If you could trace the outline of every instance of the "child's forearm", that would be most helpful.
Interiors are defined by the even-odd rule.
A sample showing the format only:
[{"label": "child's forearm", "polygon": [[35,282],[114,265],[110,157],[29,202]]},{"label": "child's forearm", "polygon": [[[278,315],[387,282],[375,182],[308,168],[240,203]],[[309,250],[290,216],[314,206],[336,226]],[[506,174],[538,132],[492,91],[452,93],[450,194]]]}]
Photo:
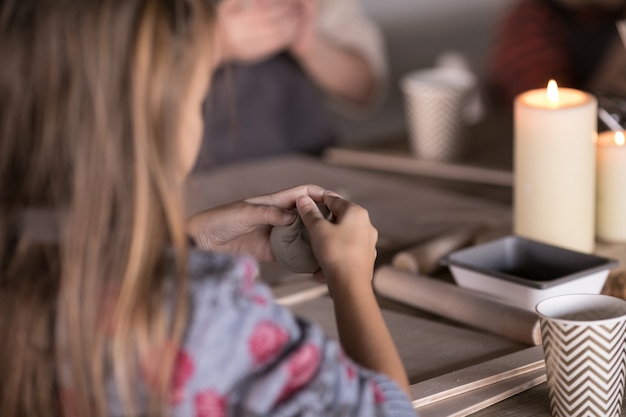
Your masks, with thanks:
[{"label": "child's forearm", "polygon": [[371,286],[353,283],[361,280],[345,280],[349,284],[333,286],[333,294],[336,319],[341,343],[346,354],[356,362],[365,367],[384,374],[398,383],[401,388],[410,396],[408,381],[405,370],[377,303]]}]

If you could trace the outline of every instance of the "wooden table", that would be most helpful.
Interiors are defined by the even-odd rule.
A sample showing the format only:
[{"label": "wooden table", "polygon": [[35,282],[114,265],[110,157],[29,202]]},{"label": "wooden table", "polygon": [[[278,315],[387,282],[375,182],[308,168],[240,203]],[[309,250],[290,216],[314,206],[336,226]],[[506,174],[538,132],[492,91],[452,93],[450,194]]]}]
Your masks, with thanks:
[{"label": "wooden table", "polygon": [[[379,263],[386,263],[397,250],[431,237],[454,226],[474,223],[488,226],[498,230],[507,230],[511,221],[510,205],[471,196],[466,193],[451,192],[419,179],[379,172],[371,172],[332,165],[313,158],[292,155],[288,156],[228,166],[191,177],[188,186],[188,212],[193,213],[209,207],[305,183],[313,183],[335,190],[369,210],[372,222],[379,231]],[[461,326],[389,300],[380,300],[386,320],[412,383],[427,381],[432,378],[519,351],[528,347],[504,338]],[[263,278],[272,286],[276,297],[295,312],[317,322],[332,336],[336,336],[331,299],[324,296],[324,290],[307,275],[294,275],[274,264],[262,265]],[[549,416],[546,388],[543,384],[473,414],[477,416]]]},{"label": "wooden table", "polygon": [[312,183],[337,191],[345,197],[368,209],[372,222],[378,229],[381,248],[393,250],[428,238],[456,225],[476,223],[494,226],[509,224],[511,219],[509,206],[478,198],[451,193],[413,178],[378,172],[368,172],[332,165],[310,157],[292,155],[228,166],[202,174],[195,174],[190,179],[188,190],[187,213],[194,213],[204,208],[260,194],[268,193],[301,184]]}]

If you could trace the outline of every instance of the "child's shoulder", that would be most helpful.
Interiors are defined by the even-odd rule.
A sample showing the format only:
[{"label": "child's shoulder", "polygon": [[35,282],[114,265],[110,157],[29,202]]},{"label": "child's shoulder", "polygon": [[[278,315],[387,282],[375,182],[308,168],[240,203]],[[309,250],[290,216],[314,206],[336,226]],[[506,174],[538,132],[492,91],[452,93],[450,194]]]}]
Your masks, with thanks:
[{"label": "child's shoulder", "polygon": [[211,252],[195,248],[191,248],[188,254],[188,271],[192,280],[218,279],[222,279],[227,275],[239,272],[242,266],[248,265],[258,272],[257,262],[254,258],[243,255],[235,255],[224,253]]},{"label": "child's shoulder", "polygon": [[251,256],[209,252],[199,249],[190,249],[188,259],[188,271],[190,279],[190,288],[192,295],[199,295],[209,293],[235,296],[249,291],[255,284],[259,275],[259,267],[257,261]]}]

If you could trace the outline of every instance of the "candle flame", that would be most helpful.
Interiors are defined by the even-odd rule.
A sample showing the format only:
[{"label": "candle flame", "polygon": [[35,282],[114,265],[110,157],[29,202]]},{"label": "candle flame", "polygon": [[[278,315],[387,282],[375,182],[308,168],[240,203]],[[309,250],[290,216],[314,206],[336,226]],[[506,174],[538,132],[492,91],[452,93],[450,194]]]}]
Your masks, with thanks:
[{"label": "candle flame", "polygon": [[559,100],[559,94],[557,82],[555,80],[551,79],[548,83],[547,88],[547,96],[549,101],[553,104],[558,104]]},{"label": "candle flame", "polygon": [[615,133],[615,139],[614,137],[615,143],[619,146],[623,146],[625,143],[625,137],[623,132],[619,131]]}]

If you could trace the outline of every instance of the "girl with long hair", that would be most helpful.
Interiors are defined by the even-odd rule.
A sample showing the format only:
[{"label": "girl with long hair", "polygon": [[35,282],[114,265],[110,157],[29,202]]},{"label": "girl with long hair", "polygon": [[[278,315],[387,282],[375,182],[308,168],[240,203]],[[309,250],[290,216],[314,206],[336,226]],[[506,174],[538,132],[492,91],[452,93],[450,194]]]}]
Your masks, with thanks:
[{"label": "girl with long hair", "polygon": [[[213,49],[213,8],[207,0],[1,0],[0,9],[0,289],[0,417],[39,416],[187,415],[191,416],[262,415],[411,415],[406,376],[374,298],[370,284],[375,256],[376,233],[365,210],[318,186],[306,185],[204,211],[189,224],[184,216],[182,184],[198,152],[202,130],[200,109],[216,53]],[[273,260],[268,237],[270,227],[294,222],[294,206],[306,224],[321,268],[317,277],[328,280],[335,303],[342,346],[327,338],[317,327],[275,304],[267,287],[254,281],[258,260]],[[332,223],[323,218],[315,203],[324,203],[335,216]],[[210,251],[190,246],[189,229],[200,246]]]}]

